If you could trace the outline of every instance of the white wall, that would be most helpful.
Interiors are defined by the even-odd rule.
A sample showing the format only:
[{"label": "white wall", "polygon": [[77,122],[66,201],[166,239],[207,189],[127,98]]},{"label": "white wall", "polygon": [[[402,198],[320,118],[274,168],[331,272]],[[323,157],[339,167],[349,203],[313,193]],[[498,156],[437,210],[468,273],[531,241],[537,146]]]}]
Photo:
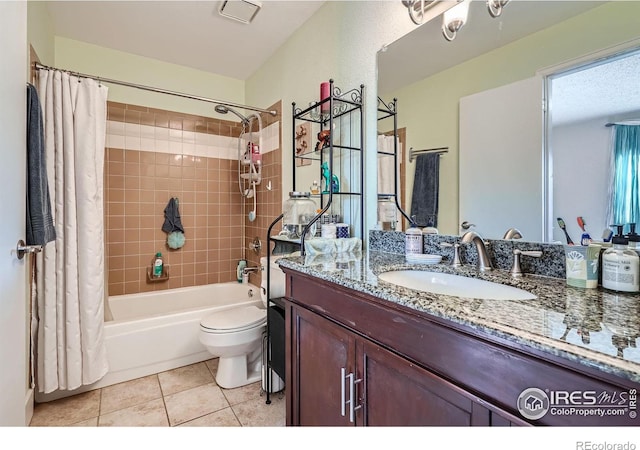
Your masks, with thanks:
[{"label": "white wall", "polygon": [[[567,227],[567,231],[574,243],[579,244],[582,232],[577,223],[577,217],[582,216],[586,223],[586,229],[593,239],[601,240],[603,230],[609,227],[606,218],[608,199],[608,180],[611,130],[603,125],[609,120],[602,118],[554,127],[551,132],[550,149],[553,160],[553,220],[561,216]],[[554,227],[553,240],[567,243],[564,234],[558,227]]]},{"label": "white wall", "polygon": [[0,178],[8,193],[3,200],[3,207],[6,211],[0,242],[1,253],[0,261],[0,359],[2,366],[0,373],[0,426],[21,426],[26,424],[29,406],[27,383],[27,307],[25,267],[28,258],[20,261],[16,258],[15,249],[18,239],[25,237],[25,218],[26,152],[26,91],[27,73],[25,69],[27,57],[27,11],[26,2],[0,2],[0,81],[0,147],[3,159],[0,169]]}]

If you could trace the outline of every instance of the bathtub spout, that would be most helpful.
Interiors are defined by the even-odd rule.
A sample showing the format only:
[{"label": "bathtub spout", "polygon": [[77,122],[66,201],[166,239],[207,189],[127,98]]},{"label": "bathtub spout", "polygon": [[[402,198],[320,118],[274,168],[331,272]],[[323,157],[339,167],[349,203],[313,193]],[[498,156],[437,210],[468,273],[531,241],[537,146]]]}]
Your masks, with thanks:
[{"label": "bathtub spout", "polygon": [[260,266],[255,266],[257,267],[246,267],[242,269],[242,283],[246,285],[249,281],[249,273],[254,272],[262,271],[264,269]]}]

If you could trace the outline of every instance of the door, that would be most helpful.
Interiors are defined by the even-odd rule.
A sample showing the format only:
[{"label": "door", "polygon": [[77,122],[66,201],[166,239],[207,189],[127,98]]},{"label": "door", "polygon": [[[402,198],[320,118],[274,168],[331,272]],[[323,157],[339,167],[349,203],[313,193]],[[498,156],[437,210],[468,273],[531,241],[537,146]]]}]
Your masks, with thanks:
[{"label": "door", "polygon": [[363,381],[360,401],[364,406],[361,413],[357,415],[359,425],[372,426],[459,426],[488,425],[490,414],[488,410],[474,401],[461,390],[430,372],[391,352],[360,338],[357,342],[357,363],[363,365],[357,370]]},{"label": "door", "polygon": [[459,221],[473,223],[477,232],[484,238],[500,239],[510,227],[516,227],[527,241],[542,241],[544,225],[544,164],[543,139],[544,133],[543,92],[543,78],[534,77],[504,86],[475,94],[460,99],[459,140]]},{"label": "door", "polygon": [[341,377],[342,368],[346,374],[355,372],[353,365],[355,350],[354,335],[345,329],[322,317],[296,306],[292,307],[293,338],[294,347],[291,352],[292,358],[292,385],[293,393],[291,425],[312,426],[345,426],[352,425],[344,400],[348,389]]},{"label": "door", "polygon": [[0,167],[0,178],[3,188],[2,202],[3,214],[0,238],[0,359],[2,366],[0,373],[0,389],[2,397],[0,404],[0,426],[24,426],[26,421],[26,408],[30,408],[27,398],[27,360],[28,346],[27,335],[26,264],[29,259],[17,260],[15,250],[18,240],[25,238],[26,152],[26,92],[27,70],[27,37],[26,33],[27,11],[26,2],[0,2],[0,98],[0,145],[2,160]]}]

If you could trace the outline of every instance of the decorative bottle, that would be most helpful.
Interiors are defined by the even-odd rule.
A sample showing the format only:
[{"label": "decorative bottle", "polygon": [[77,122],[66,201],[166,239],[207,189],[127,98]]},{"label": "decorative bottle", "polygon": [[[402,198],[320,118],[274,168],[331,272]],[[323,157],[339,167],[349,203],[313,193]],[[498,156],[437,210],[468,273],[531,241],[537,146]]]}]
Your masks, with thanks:
[{"label": "decorative bottle", "polygon": [[618,230],[618,234],[612,238],[613,247],[606,250],[602,256],[602,286],[607,289],[625,292],[637,292],[640,290],[639,277],[640,258],[634,250],[629,249],[629,239],[622,234],[623,225],[615,225]]}]

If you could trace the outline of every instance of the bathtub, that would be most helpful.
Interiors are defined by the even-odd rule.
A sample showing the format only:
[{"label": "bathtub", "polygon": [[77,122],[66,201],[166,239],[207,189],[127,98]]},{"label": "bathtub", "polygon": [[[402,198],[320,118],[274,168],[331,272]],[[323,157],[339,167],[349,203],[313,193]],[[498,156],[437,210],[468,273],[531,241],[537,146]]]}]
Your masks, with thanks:
[{"label": "bathtub", "polygon": [[209,359],[213,357],[199,341],[198,337],[199,325],[202,318],[211,313],[237,306],[248,306],[253,305],[264,307],[260,295],[260,289],[254,285],[230,282],[144,293],[110,296],[107,303],[114,320],[105,322],[104,332],[109,368],[108,373],[96,383],[71,391],[57,391],[50,394],[36,394],[36,402],[48,401],[153,374]]}]

